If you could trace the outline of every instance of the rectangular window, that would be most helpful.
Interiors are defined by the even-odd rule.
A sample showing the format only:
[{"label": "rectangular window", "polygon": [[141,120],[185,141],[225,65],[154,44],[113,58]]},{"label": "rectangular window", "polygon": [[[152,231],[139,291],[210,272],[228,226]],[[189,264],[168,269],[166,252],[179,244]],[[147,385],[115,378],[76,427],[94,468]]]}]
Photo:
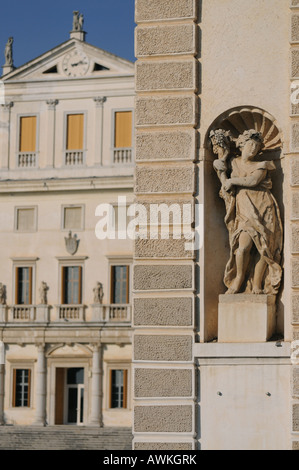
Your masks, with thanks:
[{"label": "rectangular window", "polygon": [[36,144],[37,122],[37,116],[25,116],[20,118],[20,129],[19,148],[19,152],[24,153],[28,153],[26,152],[32,153],[36,152]]},{"label": "rectangular window", "polygon": [[16,267],[16,273],[15,284],[16,288],[15,297],[15,303],[18,305],[32,305],[32,267]]},{"label": "rectangular window", "polygon": [[36,230],[36,210],[35,208],[31,208],[27,207],[29,208],[16,208],[16,212],[15,214],[16,218],[15,223],[15,229],[16,231],[25,232],[32,232]]},{"label": "rectangular window", "polygon": [[84,114],[68,114],[67,117],[67,131],[66,150],[84,150]]},{"label": "rectangular window", "polygon": [[132,111],[120,111],[115,113],[115,123],[114,146],[116,148],[132,148],[132,126],[133,122],[132,115]]},{"label": "rectangular window", "polygon": [[30,393],[31,373],[31,369],[13,369],[13,407],[30,407]]},{"label": "rectangular window", "polygon": [[83,228],[83,208],[84,207],[81,206],[77,207],[64,207],[63,210],[63,229],[68,230],[73,230],[77,229],[78,230]]},{"label": "rectangular window", "polygon": [[129,266],[111,266],[111,304],[129,304]]},{"label": "rectangular window", "polygon": [[82,266],[62,266],[62,298],[61,303],[64,305],[78,305],[82,303]]},{"label": "rectangular window", "polygon": [[110,408],[127,408],[127,370],[110,370]]}]

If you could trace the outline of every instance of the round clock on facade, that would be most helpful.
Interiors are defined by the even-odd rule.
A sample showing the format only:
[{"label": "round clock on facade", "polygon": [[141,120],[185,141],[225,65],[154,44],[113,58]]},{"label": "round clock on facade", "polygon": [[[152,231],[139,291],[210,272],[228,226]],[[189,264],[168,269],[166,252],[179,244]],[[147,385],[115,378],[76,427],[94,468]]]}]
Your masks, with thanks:
[{"label": "round clock on facade", "polygon": [[85,53],[77,51],[68,54],[63,58],[62,66],[64,74],[70,77],[80,77],[86,74],[89,68],[89,63],[90,65],[89,59]]}]

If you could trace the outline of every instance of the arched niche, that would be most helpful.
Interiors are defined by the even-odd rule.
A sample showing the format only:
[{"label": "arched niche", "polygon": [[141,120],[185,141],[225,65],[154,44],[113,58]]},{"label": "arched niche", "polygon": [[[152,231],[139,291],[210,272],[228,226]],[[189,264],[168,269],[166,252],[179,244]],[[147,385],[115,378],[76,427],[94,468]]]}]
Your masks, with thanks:
[{"label": "arched niche", "polygon": [[[216,340],[218,333],[218,300],[220,294],[224,294],[227,290],[223,282],[223,277],[226,264],[229,258],[229,242],[227,229],[224,222],[225,214],[225,205],[219,195],[220,183],[213,166],[213,162],[216,157],[213,152],[211,142],[209,137],[212,130],[221,129],[229,131],[235,139],[246,130],[253,129],[261,133],[264,140],[264,146],[262,150],[262,160],[275,160],[276,170],[271,173],[273,187],[272,192],[278,203],[281,213],[282,221],[284,221],[283,186],[284,173],[281,163],[283,143],[282,132],[275,118],[264,110],[251,106],[241,106],[227,111],[216,118],[209,127],[206,133],[204,143],[204,156],[203,160],[204,175],[201,189],[204,194],[204,228],[203,262],[201,268],[201,291],[202,295],[201,340],[205,342]],[[277,301],[277,310],[278,314],[277,329],[278,336],[283,334],[283,308],[279,295]]]}]

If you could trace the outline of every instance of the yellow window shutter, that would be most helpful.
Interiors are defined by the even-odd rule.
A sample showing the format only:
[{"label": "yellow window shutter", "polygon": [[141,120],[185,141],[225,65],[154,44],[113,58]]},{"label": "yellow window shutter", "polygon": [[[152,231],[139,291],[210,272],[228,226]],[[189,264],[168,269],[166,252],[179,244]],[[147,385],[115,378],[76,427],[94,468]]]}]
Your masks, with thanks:
[{"label": "yellow window shutter", "polygon": [[25,116],[20,118],[20,132],[19,151],[23,153],[28,152],[36,152],[36,128],[37,120],[36,116]]},{"label": "yellow window shutter", "polygon": [[71,114],[67,116],[67,143],[66,150],[83,150],[84,138],[84,114]]},{"label": "yellow window shutter", "polygon": [[115,112],[115,140],[114,144],[115,148],[132,148],[132,112],[130,111]]}]

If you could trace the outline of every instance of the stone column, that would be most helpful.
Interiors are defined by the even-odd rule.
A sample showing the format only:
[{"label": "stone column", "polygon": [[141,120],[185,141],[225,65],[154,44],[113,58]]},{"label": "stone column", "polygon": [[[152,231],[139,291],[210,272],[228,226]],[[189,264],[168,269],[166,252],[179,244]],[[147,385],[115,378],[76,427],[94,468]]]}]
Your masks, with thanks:
[{"label": "stone column", "polygon": [[95,127],[94,125],[95,131],[95,143],[94,160],[93,165],[103,165],[103,126],[104,104],[108,98],[104,97],[94,97],[95,107],[95,114],[94,119]]},{"label": "stone column", "polygon": [[91,390],[91,408],[90,425],[97,426],[103,426],[102,419],[102,350],[100,345],[94,345],[93,348],[92,371]]},{"label": "stone column", "polygon": [[47,144],[46,167],[49,168],[55,168],[55,137],[56,115],[56,107],[59,102],[57,99],[52,99],[47,101],[48,108],[47,135]]},{"label": "stone column", "polygon": [[[192,450],[196,447],[195,424],[195,379],[192,346],[194,339],[194,259],[192,251],[186,249],[186,239],[170,235],[169,239],[156,239],[136,240],[135,249],[133,290],[134,294],[134,354],[133,358],[134,376],[134,449],[181,450]],[[136,202],[143,204],[148,208],[151,203],[162,203],[169,207],[176,202],[182,210],[184,204],[193,208],[195,187],[195,164],[197,143],[198,100],[197,96],[198,64],[196,57],[198,49],[197,20],[197,0],[136,0],[136,53],[138,60],[136,66]]]},{"label": "stone column", "polygon": [[38,351],[37,367],[36,382],[36,410],[35,425],[42,426],[46,426],[46,368],[45,347],[44,343],[37,345]]},{"label": "stone column", "polygon": [[10,129],[11,113],[11,109],[13,106],[13,102],[8,102],[10,103],[1,104],[1,108],[0,131],[1,153],[1,157],[0,164],[2,169],[9,169],[10,163],[9,165],[10,151]]}]

